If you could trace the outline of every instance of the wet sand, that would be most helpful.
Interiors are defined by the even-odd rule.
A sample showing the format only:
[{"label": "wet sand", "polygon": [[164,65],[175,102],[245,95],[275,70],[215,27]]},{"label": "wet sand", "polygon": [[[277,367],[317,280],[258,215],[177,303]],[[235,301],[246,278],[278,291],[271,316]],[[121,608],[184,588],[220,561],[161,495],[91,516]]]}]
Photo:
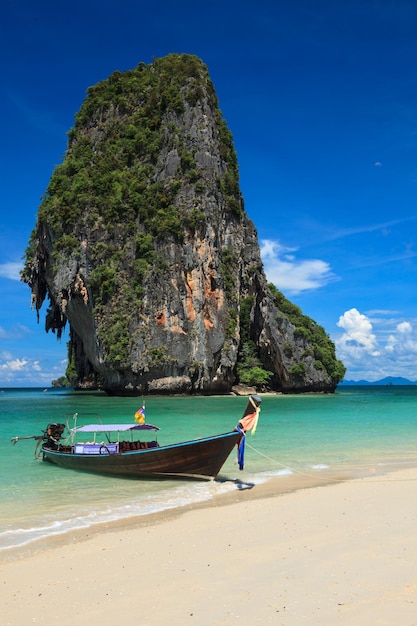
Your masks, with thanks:
[{"label": "wet sand", "polygon": [[233,493],[193,507],[96,527],[88,531],[74,532],[34,544],[23,550],[5,551],[0,555],[2,623],[8,626],[31,624],[70,626],[123,624],[129,625],[241,625],[268,624],[299,626],[303,624],[372,626],[411,626],[417,624],[417,469],[409,468],[381,475],[370,474],[364,478],[340,477],[290,477],[255,486],[240,483]]}]

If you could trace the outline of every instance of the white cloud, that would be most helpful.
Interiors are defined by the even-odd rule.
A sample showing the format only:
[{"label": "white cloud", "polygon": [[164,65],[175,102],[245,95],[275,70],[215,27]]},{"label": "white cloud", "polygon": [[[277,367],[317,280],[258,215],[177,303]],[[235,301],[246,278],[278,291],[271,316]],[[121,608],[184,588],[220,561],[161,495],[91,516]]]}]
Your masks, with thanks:
[{"label": "white cloud", "polygon": [[20,272],[22,268],[22,264],[18,262],[11,262],[7,263],[0,264],[0,277],[6,278],[14,280],[20,281]]},{"label": "white cloud", "polygon": [[386,349],[390,354],[395,354],[398,356],[411,355],[415,360],[417,353],[417,337],[413,331],[412,325],[408,321],[399,323],[396,327],[397,333],[390,334],[388,338]]},{"label": "white cloud", "polygon": [[403,322],[399,324],[398,323],[397,328],[398,332],[402,334],[406,334],[411,332],[412,331],[412,327],[410,323],[408,322]]},{"label": "white cloud", "polygon": [[398,315],[400,311],[389,309],[373,309],[367,311],[367,315],[371,317],[374,316]]},{"label": "white cloud", "polygon": [[15,360],[10,360],[5,362],[5,363],[0,364],[0,369],[13,372],[18,371],[19,371],[25,368],[28,363],[29,362],[25,359],[13,359]]},{"label": "white cloud", "polygon": [[49,358],[42,360],[25,356],[17,357],[6,350],[0,353],[0,386],[15,387],[27,386],[30,387],[47,387],[51,385],[52,380],[56,379],[65,374],[67,361],[59,358],[53,361]]},{"label": "white cloud", "polygon": [[371,320],[368,315],[360,313],[357,308],[352,308],[341,315],[337,324],[343,330],[342,334],[334,339],[336,345],[338,358],[342,360],[347,368],[346,379],[357,380],[363,379],[373,381],[389,376],[399,376],[407,378],[413,381],[417,380],[417,334],[412,322],[406,320],[399,322],[393,319],[390,311],[379,311],[380,315],[384,313],[389,317],[375,317]]},{"label": "white cloud", "polygon": [[6,330],[2,327],[0,327],[0,339],[19,339],[26,336],[32,332],[25,326],[21,324],[15,324],[10,330]]},{"label": "white cloud", "polygon": [[[338,229],[328,232],[322,231],[323,234],[322,241],[332,241],[342,239],[353,236],[375,232],[380,232],[386,235],[390,231],[392,227],[416,221],[417,219],[417,214],[416,214],[409,217],[390,220],[391,221],[373,223],[362,226],[357,226]],[[408,253],[402,255],[401,258],[408,258],[414,256],[409,250]]]},{"label": "white cloud", "polygon": [[296,294],[303,291],[317,289],[327,284],[335,279],[327,262],[316,259],[299,260],[293,253],[297,251],[297,248],[289,248],[281,245],[279,242],[270,240],[261,240],[261,255],[265,271],[268,281],[273,283],[277,288],[283,291],[287,294]]},{"label": "white cloud", "polygon": [[355,307],[344,313],[339,319],[337,325],[345,330],[339,340],[339,345],[348,352],[357,355],[364,351],[374,356],[378,356],[379,352],[376,348],[377,343],[372,324],[367,316],[360,313]]}]

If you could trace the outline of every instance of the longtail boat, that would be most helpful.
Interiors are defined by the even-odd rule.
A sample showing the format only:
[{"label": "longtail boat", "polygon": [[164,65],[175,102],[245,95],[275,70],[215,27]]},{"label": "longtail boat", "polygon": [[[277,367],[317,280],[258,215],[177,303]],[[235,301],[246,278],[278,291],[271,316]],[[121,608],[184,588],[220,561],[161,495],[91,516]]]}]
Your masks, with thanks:
[{"label": "longtail boat", "polygon": [[[243,457],[246,432],[255,429],[262,399],[256,394],[249,396],[246,408],[241,419],[232,431],[208,437],[167,445],[160,446],[155,435],[160,429],[156,426],[144,422],[144,412],[138,411],[136,415],[139,423],[115,424],[96,423],[80,426],[61,423],[50,423],[41,435],[22,437],[13,437],[11,441],[15,443],[20,439],[36,439],[35,456],[46,462],[65,468],[107,475],[137,478],[188,478],[213,480],[217,475],[234,448],[238,448],[239,468],[243,469],[244,461]],[[151,433],[153,438],[149,440],[142,440],[143,433]],[[78,414],[73,414],[75,425]],[[86,434],[89,440],[85,442]]]}]

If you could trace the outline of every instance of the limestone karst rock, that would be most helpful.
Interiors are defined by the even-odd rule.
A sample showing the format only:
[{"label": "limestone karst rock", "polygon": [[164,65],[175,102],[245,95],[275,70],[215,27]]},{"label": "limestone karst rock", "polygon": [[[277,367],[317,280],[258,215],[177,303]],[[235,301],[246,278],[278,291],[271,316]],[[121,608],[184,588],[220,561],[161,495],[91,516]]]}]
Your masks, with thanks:
[{"label": "limestone karst rock", "polygon": [[22,278],[31,288],[33,303],[39,313],[45,298],[50,299],[45,328],[60,334],[67,321],[70,325],[69,376],[75,387],[97,386],[112,394],[180,393],[209,393],[228,392],[247,370],[263,375],[271,388],[284,391],[333,391],[345,371],[335,356],[334,347],[324,331],[266,283],[255,227],[246,215],[239,187],[238,166],[231,135],[219,110],[217,98],[205,65],[196,56],[172,54],[124,73],[117,72],[89,89],[69,136],[64,162],[55,169],[41,206],[27,252]]}]

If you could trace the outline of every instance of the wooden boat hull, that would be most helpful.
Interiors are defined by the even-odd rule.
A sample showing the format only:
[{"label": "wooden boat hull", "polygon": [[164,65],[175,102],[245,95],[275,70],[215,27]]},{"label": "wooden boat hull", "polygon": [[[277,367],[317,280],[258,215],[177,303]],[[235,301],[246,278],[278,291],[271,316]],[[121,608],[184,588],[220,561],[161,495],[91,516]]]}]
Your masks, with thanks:
[{"label": "wooden boat hull", "polygon": [[108,454],[104,448],[101,454],[90,455],[62,452],[43,446],[42,450],[43,460],[61,467],[100,474],[137,478],[194,478],[210,480],[215,478],[234,448],[240,441],[242,434],[236,430],[224,434],[166,446],[113,454]]}]

